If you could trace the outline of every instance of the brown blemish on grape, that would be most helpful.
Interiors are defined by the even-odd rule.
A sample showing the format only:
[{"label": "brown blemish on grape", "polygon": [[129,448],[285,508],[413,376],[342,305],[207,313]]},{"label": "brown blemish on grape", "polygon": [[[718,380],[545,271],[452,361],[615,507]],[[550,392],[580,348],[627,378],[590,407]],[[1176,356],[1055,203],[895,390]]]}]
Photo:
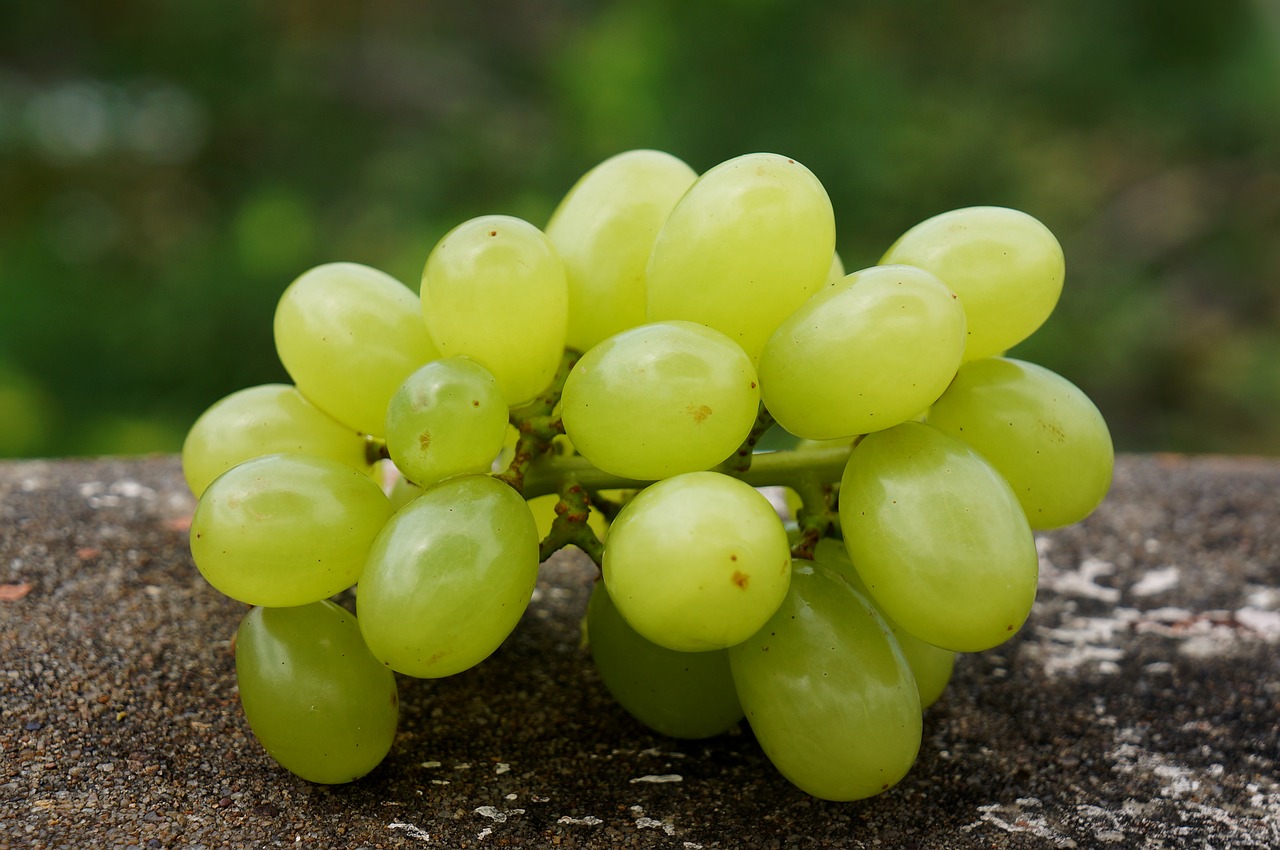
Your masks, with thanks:
[{"label": "brown blemish on grape", "polygon": [[495,230],[491,230],[488,235],[491,237],[495,237],[497,235],[497,231]]},{"label": "brown blemish on grape", "polygon": [[706,405],[695,405],[691,404],[687,407],[687,411],[693,419],[695,423],[700,424],[708,418],[712,413],[712,409]]},{"label": "brown blemish on grape", "polygon": [[431,436],[429,431],[423,431],[419,436],[418,440],[421,451],[426,452],[429,448],[431,441]]},{"label": "brown blemish on grape", "polygon": [[479,400],[474,400],[472,401],[473,407],[480,407],[481,403]]},{"label": "brown blemish on grape", "polygon": [[746,590],[749,582],[749,575],[745,574],[740,571],[735,570],[731,578],[732,583],[741,589]]}]

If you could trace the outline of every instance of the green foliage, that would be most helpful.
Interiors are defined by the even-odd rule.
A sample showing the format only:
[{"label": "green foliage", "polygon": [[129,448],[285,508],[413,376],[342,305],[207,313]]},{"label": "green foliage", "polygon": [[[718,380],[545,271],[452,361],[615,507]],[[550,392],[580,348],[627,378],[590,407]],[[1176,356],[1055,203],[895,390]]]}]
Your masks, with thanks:
[{"label": "green foliage", "polygon": [[1060,372],[1087,391],[1109,419],[1120,449],[1279,452],[1280,337],[1280,15],[1263,0],[1223,0],[1209,11],[1194,0],[1085,0],[863,3],[733,0],[582,3],[397,4],[154,2],[8,4],[0,21],[0,456],[174,450],[199,411],[234,389],[284,378],[269,336],[275,300],[295,276],[318,263],[341,260],[371,264],[415,287],[431,247],[453,224],[482,213],[516,214],[541,224],[580,173],[613,153],[638,146],[669,150],[701,171],[740,152],[774,151],[798,158],[823,180],[836,208],[839,249],[850,271],[872,264],[901,231],[936,212],[966,205],[1003,203],[1044,220],[1064,244],[1068,268],[1063,300],[1050,322],[1015,352]]}]

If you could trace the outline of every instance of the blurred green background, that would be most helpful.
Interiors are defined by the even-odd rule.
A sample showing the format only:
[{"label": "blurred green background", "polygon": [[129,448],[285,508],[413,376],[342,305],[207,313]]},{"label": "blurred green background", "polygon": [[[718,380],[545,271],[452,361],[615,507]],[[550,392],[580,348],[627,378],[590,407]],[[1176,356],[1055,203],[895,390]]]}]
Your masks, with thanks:
[{"label": "blurred green background", "polygon": [[824,181],[836,208],[840,250],[849,271],[872,264],[902,230],[937,211],[974,204],[1014,205],[1044,220],[1064,244],[1069,270],[1060,307],[1042,330],[1014,352],[1054,368],[1087,390],[1107,416],[1120,449],[1280,453],[1280,4],[1273,0],[1121,0],[825,2],[745,1],[378,3],[101,0],[5,4],[0,14],[0,456],[174,451],[199,411],[235,388],[284,379],[270,337],[274,302],[293,277],[322,261],[351,260],[379,266],[415,288],[428,251],[447,229],[472,215],[498,211],[542,223],[579,174],[613,153],[640,146],[667,149],[700,171],[741,152],[769,150],[800,159]]}]

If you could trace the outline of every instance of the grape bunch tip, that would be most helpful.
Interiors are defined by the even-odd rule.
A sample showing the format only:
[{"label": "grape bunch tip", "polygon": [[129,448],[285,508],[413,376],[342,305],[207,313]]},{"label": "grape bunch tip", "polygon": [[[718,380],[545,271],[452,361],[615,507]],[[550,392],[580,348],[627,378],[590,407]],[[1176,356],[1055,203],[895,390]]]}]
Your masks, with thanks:
[{"label": "grape bunch tip", "polygon": [[[253,733],[277,763],[312,783],[347,783],[372,771],[390,751],[399,720],[397,676],[443,678],[482,663],[517,627],[534,591],[540,563],[561,547],[577,546],[601,568],[584,614],[590,656],[607,691],[636,719],[662,735],[708,739],[748,722],[766,757],[795,785],[817,798],[845,801],[881,794],[908,773],[921,745],[922,711],[944,694],[957,654],[993,648],[1015,635],[1031,611],[1038,576],[1034,532],[1079,522],[1104,500],[1115,456],[1105,420],[1083,392],[1055,372],[1004,354],[1047,320],[1062,292],[1065,263],[1056,237],[1030,214],[996,206],[947,211],[908,228],[874,265],[847,274],[837,251],[833,206],[819,178],[793,158],[763,152],[734,157],[700,174],[672,154],[635,149],[598,163],[572,186],[543,227],[506,215],[483,215],[455,226],[427,254],[419,293],[370,266],[334,262],[305,271],[282,291],[273,326],[277,352],[292,382],[245,388],[215,403],[191,426],[182,451],[183,474],[198,501],[191,527],[191,557],[213,588],[252,607],[237,627],[235,666],[243,710]],[[354,587],[354,613],[332,598]]]}]

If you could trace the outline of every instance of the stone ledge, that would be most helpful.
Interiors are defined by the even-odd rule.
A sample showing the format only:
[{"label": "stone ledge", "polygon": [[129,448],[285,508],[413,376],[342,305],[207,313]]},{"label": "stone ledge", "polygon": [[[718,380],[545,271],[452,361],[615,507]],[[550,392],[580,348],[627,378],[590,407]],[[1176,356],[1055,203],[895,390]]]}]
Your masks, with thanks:
[{"label": "stone ledge", "polygon": [[578,645],[578,623],[593,573],[588,563],[560,555],[544,566],[535,600],[516,634],[480,668],[438,682],[402,681],[402,733],[386,763],[359,783],[332,788],[309,785],[275,766],[251,737],[237,703],[229,640],[244,608],[207,587],[189,562],[185,528],[192,506],[175,458],[0,462],[0,585],[6,585],[0,617],[0,847],[603,847],[1094,848],[1280,847],[1280,721],[1280,460],[1217,457],[1126,456],[1119,459],[1113,493],[1094,517],[1075,527],[1041,536],[1042,582],[1035,612],[1019,635],[998,650],[962,657],[948,692],[927,714],[921,758],[903,783],[874,800],[840,805],[810,799],[776,774],[746,731],[705,742],[678,742],[647,732],[611,703]]}]

